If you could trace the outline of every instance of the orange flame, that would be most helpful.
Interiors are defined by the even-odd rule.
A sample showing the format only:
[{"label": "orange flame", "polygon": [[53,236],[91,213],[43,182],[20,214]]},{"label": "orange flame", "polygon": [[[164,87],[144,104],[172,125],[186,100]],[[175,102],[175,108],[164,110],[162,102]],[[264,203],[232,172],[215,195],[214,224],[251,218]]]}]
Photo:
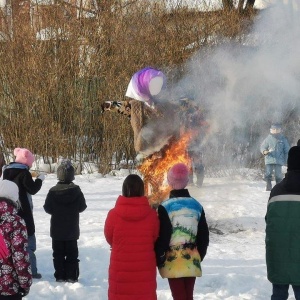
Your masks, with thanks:
[{"label": "orange flame", "polygon": [[149,157],[145,159],[138,169],[143,176],[145,185],[146,194],[148,197],[151,205],[157,205],[167,198],[170,191],[170,187],[164,183],[166,174],[169,169],[176,163],[185,163],[191,169],[191,161],[188,155],[187,148],[191,139],[193,135],[192,131],[184,133],[179,140],[172,141],[164,148],[160,151],[155,153]]}]

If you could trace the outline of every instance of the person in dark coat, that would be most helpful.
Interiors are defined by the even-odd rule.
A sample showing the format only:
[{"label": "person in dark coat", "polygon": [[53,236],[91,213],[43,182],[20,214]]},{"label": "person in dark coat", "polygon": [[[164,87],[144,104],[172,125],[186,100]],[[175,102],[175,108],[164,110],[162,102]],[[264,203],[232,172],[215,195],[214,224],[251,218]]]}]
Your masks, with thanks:
[{"label": "person in dark coat", "polygon": [[14,182],[7,180],[0,180],[0,235],[2,240],[0,260],[0,299],[5,300],[20,300],[28,294],[32,283],[31,267],[27,250],[27,232],[24,220],[16,214],[20,205],[19,200],[19,192],[18,187]]},{"label": "person in dark coat", "polygon": [[50,234],[52,239],[53,261],[55,271],[54,276],[57,282],[63,282],[65,281],[73,283],[78,281],[79,273],[79,261],[78,257],[79,253],[78,248],[77,241],[80,235],[79,220],[79,214],[87,208],[85,198],[79,186],[73,183],[75,171],[74,168],[69,160],[62,161],[57,170],[58,183],[50,189],[45,200],[44,209],[47,213],[51,215]]},{"label": "person in dark coat", "polygon": [[168,171],[167,175],[168,185],[172,188],[169,198],[161,203],[158,208],[158,212],[160,223],[160,233],[155,246],[157,265],[162,278],[168,278],[169,285],[172,293],[173,300],[189,300],[193,299],[193,293],[196,277],[202,276],[201,264],[206,254],[209,243],[209,232],[204,210],[202,206],[197,200],[190,196],[189,192],[186,188],[189,180],[189,169],[184,163],[177,163]]},{"label": "person in dark coat", "polygon": [[300,222],[300,146],[294,146],[288,151],[287,172],[284,179],[279,183],[275,185],[271,191],[267,207],[267,212],[265,217],[266,225],[266,235],[265,239],[266,249],[266,256],[267,274],[268,280],[273,284],[273,293],[270,300],[284,300],[288,299],[288,293],[289,285],[292,285],[296,300],[300,300],[300,238],[299,234]]},{"label": "person in dark coat", "polygon": [[32,273],[32,277],[36,279],[40,279],[42,277],[40,273],[38,273],[36,256],[35,254],[36,248],[35,225],[33,215],[33,208],[32,195],[34,195],[41,189],[43,180],[45,179],[45,174],[40,174],[34,181],[31,174],[29,171],[35,159],[32,153],[28,149],[22,148],[14,148],[15,161],[3,167],[3,179],[9,180],[15,182],[19,189],[19,198],[21,205],[18,214],[25,221],[28,234],[28,246],[27,250],[29,253],[30,260]]},{"label": "person in dark coat", "polygon": [[137,174],[129,174],[123,182],[122,193],[118,198],[116,202],[115,207],[110,210],[105,221],[104,232],[105,237],[108,243],[111,247],[111,252],[109,268],[109,277],[108,300],[157,300],[156,290],[157,286],[156,279],[156,264],[154,246],[156,240],[158,236],[159,226],[159,222],[156,211],[149,205],[148,199],[144,194],[144,182]]}]

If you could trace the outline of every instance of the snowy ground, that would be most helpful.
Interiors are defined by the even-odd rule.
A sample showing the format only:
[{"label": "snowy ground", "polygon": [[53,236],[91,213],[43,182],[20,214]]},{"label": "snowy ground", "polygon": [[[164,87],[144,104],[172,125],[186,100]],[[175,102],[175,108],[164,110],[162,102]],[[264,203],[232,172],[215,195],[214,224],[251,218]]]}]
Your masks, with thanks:
[{"label": "snowy ground", "polygon": [[[264,181],[256,181],[246,180],[238,178],[205,178],[203,188],[189,187],[190,193],[201,202],[205,210],[210,230],[210,244],[207,255],[202,264],[203,272],[203,277],[196,280],[194,300],[204,299],[209,300],[239,300],[243,299],[262,300],[270,299],[271,285],[266,278],[265,253],[264,245],[265,231],[264,217],[269,194],[264,191],[265,185]],[[49,174],[45,180],[42,189],[33,197],[34,205],[34,214],[36,225],[38,269],[43,275],[43,280],[34,280],[30,293],[25,299],[36,300],[40,299],[59,300],[81,300],[85,298],[91,300],[103,300],[107,299],[108,282],[107,277],[110,252],[103,234],[103,226],[108,210],[114,206],[116,198],[121,192],[124,175],[104,177],[98,174],[82,175],[76,176],[75,183],[79,185],[85,195],[88,207],[81,215],[81,236],[79,241],[80,263],[80,275],[79,282],[74,284],[66,283],[56,283],[53,276],[51,241],[49,234],[50,216],[45,213],[43,209],[44,201],[49,188],[57,183],[55,174]],[[159,300],[172,300],[167,281],[158,275],[157,280],[158,284],[157,293]],[[289,299],[294,299],[291,289]]]}]

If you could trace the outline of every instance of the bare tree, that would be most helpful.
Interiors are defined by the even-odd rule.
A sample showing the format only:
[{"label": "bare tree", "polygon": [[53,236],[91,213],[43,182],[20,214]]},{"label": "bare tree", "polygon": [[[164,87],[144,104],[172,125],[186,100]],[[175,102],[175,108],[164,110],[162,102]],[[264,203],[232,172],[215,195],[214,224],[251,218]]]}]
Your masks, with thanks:
[{"label": "bare tree", "polygon": [[252,16],[243,16],[236,10],[231,9],[232,4],[230,0],[226,4],[230,9],[219,11],[200,11],[196,9],[178,6],[170,10],[167,1],[140,0],[130,1],[71,1],[67,2],[59,0],[50,5],[35,4],[24,8],[24,1],[15,1],[12,13],[4,9],[1,11],[0,62],[0,99],[2,152],[7,153],[17,146],[27,147],[40,156],[57,158],[61,156],[69,157],[82,164],[86,161],[94,161],[100,166],[100,172],[108,173],[113,156],[119,160],[125,156],[127,160],[134,160],[133,133],[128,119],[118,115],[101,113],[101,105],[104,100],[123,100],[131,76],[138,70],[146,66],[152,66],[164,70],[170,79],[168,84],[173,85],[179,80],[185,63],[196,51],[214,46],[210,41],[211,36],[237,37],[244,29],[243,25],[245,19],[252,21]]}]

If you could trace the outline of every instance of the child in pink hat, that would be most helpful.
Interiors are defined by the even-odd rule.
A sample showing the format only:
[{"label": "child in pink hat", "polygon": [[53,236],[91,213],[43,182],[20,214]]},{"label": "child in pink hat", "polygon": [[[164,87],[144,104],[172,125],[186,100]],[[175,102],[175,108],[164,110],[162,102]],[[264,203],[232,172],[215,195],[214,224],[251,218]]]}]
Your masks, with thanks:
[{"label": "child in pink hat", "polygon": [[25,220],[28,236],[28,245],[27,250],[29,254],[32,272],[32,277],[37,279],[41,279],[41,275],[37,270],[37,265],[35,253],[36,248],[35,227],[33,215],[33,208],[32,199],[31,195],[35,195],[41,188],[45,175],[41,174],[34,181],[31,174],[29,171],[35,159],[33,154],[29,150],[25,148],[14,148],[15,161],[8,164],[3,167],[3,179],[7,179],[16,183],[19,189],[19,199],[22,207],[18,211],[18,215]]},{"label": "child in pink hat", "polygon": [[174,300],[189,299],[193,299],[193,291],[196,278],[202,276],[201,263],[205,256],[209,242],[209,233],[204,210],[202,206],[197,200],[190,196],[188,189],[186,187],[189,181],[189,169],[184,163],[177,163],[168,171],[167,176],[168,184],[172,189],[170,193],[169,198],[161,203],[158,208],[158,213],[160,221],[160,233],[155,246],[157,265],[162,278],[168,278],[169,284],[172,294]]}]

